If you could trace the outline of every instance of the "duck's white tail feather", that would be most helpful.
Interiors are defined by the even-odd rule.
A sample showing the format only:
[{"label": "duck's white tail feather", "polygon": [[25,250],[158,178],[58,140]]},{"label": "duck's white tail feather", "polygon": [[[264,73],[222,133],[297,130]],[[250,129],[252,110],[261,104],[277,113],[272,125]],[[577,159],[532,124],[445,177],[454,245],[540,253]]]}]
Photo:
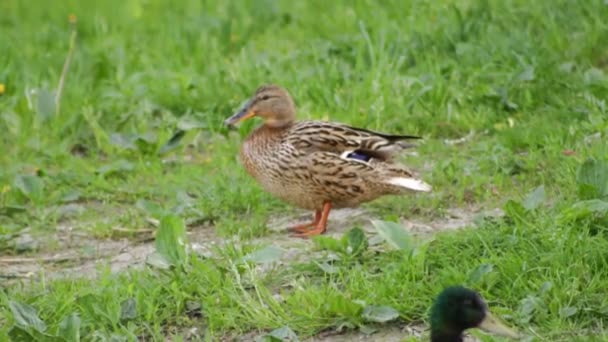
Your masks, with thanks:
[{"label": "duck's white tail feather", "polygon": [[419,179],[402,177],[394,177],[388,179],[385,183],[397,186],[416,191],[429,192],[432,190],[432,186]]}]

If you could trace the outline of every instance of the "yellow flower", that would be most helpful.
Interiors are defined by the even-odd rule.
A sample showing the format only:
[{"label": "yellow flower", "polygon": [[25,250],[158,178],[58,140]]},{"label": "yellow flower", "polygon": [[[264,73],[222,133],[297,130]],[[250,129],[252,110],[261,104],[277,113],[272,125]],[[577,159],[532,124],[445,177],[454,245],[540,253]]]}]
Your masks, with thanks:
[{"label": "yellow flower", "polygon": [[11,189],[10,185],[4,185],[0,191],[1,194],[7,193]]},{"label": "yellow flower", "polygon": [[69,14],[68,19],[69,23],[74,24],[77,22],[77,18],[75,14]]},{"label": "yellow flower", "polygon": [[2,95],[5,91],[5,85],[2,83],[0,83],[0,95]]}]

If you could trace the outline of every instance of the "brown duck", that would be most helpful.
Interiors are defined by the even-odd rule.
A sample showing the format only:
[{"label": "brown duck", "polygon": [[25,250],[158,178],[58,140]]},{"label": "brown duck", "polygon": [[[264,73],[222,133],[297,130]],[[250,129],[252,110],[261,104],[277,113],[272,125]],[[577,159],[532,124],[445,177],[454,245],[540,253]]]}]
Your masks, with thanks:
[{"label": "brown duck", "polygon": [[260,117],[264,123],[248,136],[242,146],[240,157],[248,173],[257,180],[266,191],[295,206],[315,211],[314,222],[289,228],[301,237],[325,233],[330,208],[354,207],[384,195],[397,195],[413,191],[431,192],[431,186],[414,176],[411,171],[393,161],[393,154],[409,146],[402,141],[420,137],[405,135],[390,135],[352,127],[338,123],[319,121],[296,121],[296,109],[293,101],[287,90],[275,85],[264,85],[257,89],[254,96],[246,102],[240,110],[224,122],[229,125],[254,117]]}]

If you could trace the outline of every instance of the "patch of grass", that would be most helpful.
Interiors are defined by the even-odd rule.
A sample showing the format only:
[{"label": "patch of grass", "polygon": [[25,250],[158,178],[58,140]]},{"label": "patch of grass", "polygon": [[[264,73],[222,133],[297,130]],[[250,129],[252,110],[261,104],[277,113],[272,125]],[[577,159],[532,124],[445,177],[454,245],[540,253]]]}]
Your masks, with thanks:
[{"label": "patch of grass", "polygon": [[[182,2],[175,6],[156,1],[107,1],[96,4],[74,1],[50,5],[9,1],[0,2],[0,45],[7,48],[0,61],[0,210],[0,248],[3,255],[33,256],[62,249],[61,235],[65,230],[97,239],[136,237],[138,229],[156,229],[154,222],[171,213],[183,218],[192,230],[213,229],[227,242],[206,258],[191,254],[183,268],[162,271],[148,268],[113,274],[102,267],[94,280],[70,279],[28,282],[3,286],[0,295],[0,337],[4,339],[17,319],[9,303],[29,304],[46,326],[44,331],[28,331],[42,339],[66,333],[78,320],[82,339],[189,337],[193,328],[207,340],[254,331],[267,331],[287,325],[302,337],[325,329],[382,327],[362,315],[366,307],[387,305],[397,310],[402,322],[423,322],[433,297],[447,284],[462,283],[479,289],[502,317],[540,340],[571,341],[605,334],[607,282],[603,274],[607,261],[605,187],[586,184],[603,180],[581,175],[581,167],[598,167],[608,156],[606,99],[608,95],[608,8],[604,1],[460,1],[432,2],[308,1]],[[358,256],[333,260],[329,251],[311,252],[307,261],[286,262],[280,267],[241,260],[266,244],[278,244],[267,227],[268,218],[294,210],[261,190],[237,163],[238,145],[256,123],[249,123],[230,133],[221,123],[257,86],[270,81],[287,87],[295,98],[301,118],[330,119],[372,129],[423,135],[425,139],[415,154],[403,158],[434,187],[434,193],[412,197],[388,197],[366,205],[369,212],[387,219],[437,220],[450,208],[504,208],[505,218],[479,219],[476,229],[440,233],[421,244],[419,253],[376,251],[376,244]],[[76,45],[57,112],[55,96],[70,41],[69,14],[76,14]],[[28,233],[39,243],[37,248],[18,248],[17,240]],[[545,196],[536,202],[525,198],[542,184]]]}]

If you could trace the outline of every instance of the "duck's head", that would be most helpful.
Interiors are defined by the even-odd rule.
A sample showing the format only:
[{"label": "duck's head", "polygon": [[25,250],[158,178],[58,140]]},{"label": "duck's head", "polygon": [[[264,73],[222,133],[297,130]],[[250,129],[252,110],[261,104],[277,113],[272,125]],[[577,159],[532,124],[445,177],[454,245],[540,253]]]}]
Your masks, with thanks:
[{"label": "duck's head", "polygon": [[431,326],[431,341],[462,341],[462,334],[466,329],[473,328],[479,328],[488,332],[507,337],[518,338],[519,334],[496,319],[489,311],[487,305],[480,295],[474,291],[460,286],[453,286],[445,289],[436,299],[432,307],[430,316]]},{"label": "duck's head", "polygon": [[295,119],[295,105],[289,93],[284,89],[275,85],[263,85],[257,89],[254,95],[233,115],[223,122],[227,125],[233,125],[241,121],[254,117],[259,117],[264,120],[264,124],[273,127],[283,127],[292,123]]}]

